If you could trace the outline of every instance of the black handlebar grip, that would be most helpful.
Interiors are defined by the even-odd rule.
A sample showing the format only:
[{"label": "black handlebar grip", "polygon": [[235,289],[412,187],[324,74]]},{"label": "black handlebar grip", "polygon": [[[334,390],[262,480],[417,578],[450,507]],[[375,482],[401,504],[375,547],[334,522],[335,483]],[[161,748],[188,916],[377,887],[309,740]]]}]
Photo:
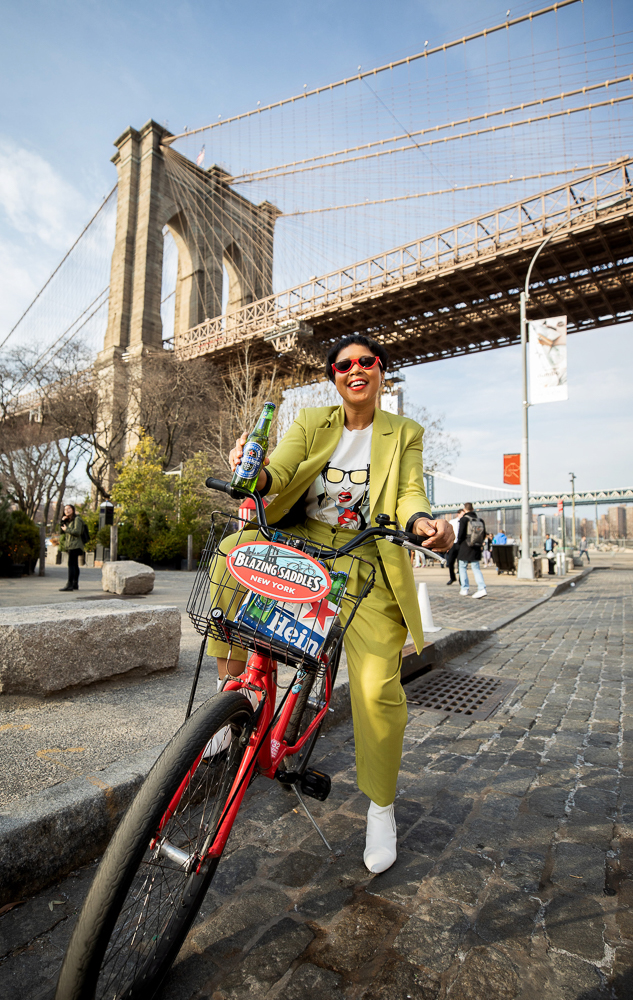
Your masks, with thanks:
[{"label": "black handlebar grip", "polygon": [[208,477],[205,482],[206,488],[213,489],[231,495],[231,488],[230,483],[216,479],[213,477]]}]

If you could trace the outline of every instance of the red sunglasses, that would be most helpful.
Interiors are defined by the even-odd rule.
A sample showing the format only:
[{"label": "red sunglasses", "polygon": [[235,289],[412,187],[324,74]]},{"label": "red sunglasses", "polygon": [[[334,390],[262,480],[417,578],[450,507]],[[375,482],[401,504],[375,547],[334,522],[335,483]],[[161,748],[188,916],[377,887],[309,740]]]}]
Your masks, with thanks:
[{"label": "red sunglasses", "polygon": [[382,369],[382,365],[378,356],[371,355],[357,358],[347,358],[332,363],[332,367],[337,373],[344,374],[350,371],[354,363],[358,363],[361,368],[365,370],[370,370],[378,364]]}]

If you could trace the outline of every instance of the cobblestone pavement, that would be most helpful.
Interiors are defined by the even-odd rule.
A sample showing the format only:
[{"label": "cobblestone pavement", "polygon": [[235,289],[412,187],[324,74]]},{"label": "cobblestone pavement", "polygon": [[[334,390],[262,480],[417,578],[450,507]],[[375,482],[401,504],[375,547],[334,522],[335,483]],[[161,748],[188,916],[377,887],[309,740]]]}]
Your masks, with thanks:
[{"label": "cobblestone pavement", "polygon": [[[630,631],[633,572],[600,570],[575,590],[558,596],[453,661],[450,666],[518,681],[504,708],[486,722],[415,709],[410,714],[396,808],[399,832],[399,861],[384,875],[370,877],[361,863],[367,801],[356,789],[350,724],[339,725],[319,741],[321,767],[335,777],[328,801],[310,804],[334,850],[330,856],[291,795],[276,784],[255,783],[201,913],[162,993],[163,1000],[332,1000],[488,1000],[629,1000],[633,993],[633,767]],[[0,995],[6,1000],[48,997],[78,907],[93,873],[87,868],[1,917]]]},{"label": "cobblestone pavement", "polygon": [[471,588],[469,596],[461,596],[458,583],[447,587],[448,571],[433,569],[427,570],[422,569],[414,571],[416,582],[426,582],[428,589],[435,624],[448,628],[477,628],[506,618],[549,593],[561,581],[559,577],[543,578],[532,581],[517,581],[515,577],[497,575],[495,570],[485,570],[484,575],[488,597],[476,600],[472,598],[477,588],[473,584],[472,571],[470,575]]}]

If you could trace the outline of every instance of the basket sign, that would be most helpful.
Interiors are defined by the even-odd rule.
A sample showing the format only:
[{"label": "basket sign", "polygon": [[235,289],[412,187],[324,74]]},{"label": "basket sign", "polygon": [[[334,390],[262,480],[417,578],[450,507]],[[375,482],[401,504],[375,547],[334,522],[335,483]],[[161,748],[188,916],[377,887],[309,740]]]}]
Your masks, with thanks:
[{"label": "basket sign", "polygon": [[331,591],[332,583],[329,574],[315,559],[285,544],[264,542],[242,542],[227,554],[227,567],[234,578],[247,589],[263,596],[291,603],[313,602],[325,596]]}]

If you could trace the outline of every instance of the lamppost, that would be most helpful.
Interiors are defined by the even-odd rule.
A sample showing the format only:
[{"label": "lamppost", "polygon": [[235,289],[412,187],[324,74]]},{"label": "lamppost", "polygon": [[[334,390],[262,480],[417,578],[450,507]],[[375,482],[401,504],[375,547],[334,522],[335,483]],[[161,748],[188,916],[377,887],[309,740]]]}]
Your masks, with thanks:
[{"label": "lamppost", "polygon": [[[537,259],[543,249],[560,229],[572,222],[571,218],[566,217],[556,225],[538,247],[531,260],[527,272],[524,289],[520,294],[520,320],[523,398],[522,413],[521,482],[522,487],[521,504],[521,552],[517,572],[517,579],[534,579],[534,568],[531,552],[531,521],[529,505],[529,472],[528,409],[529,405],[528,396],[527,329],[526,307],[529,296],[529,286],[532,270]],[[595,206],[595,213],[624,204],[632,198],[629,193]],[[563,532],[564,530],[564,512],[563,514]]]},{"label": "lamppost", "polygon": [[576,546],[576,535],[575,512],[575,473],[569,473],[571,483],[572,505],[572,551]]}]

